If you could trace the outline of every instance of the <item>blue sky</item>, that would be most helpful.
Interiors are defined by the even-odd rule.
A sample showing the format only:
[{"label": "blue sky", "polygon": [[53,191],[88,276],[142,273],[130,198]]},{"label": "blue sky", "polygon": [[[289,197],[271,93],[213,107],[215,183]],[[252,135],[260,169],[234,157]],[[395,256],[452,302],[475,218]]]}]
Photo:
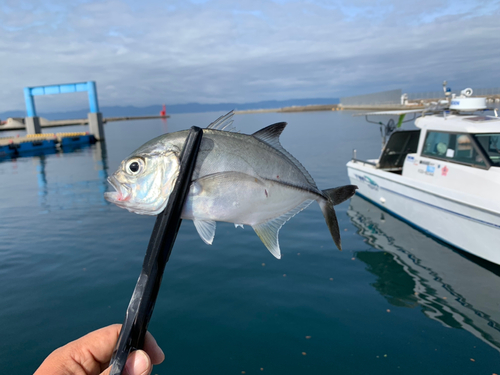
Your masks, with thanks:
[{"label": "blue sky", "polygon": [[[298,98],[339,97],[399,88],[407,92],[439,90],[445,78],[453,89],[468,87],[500,87],[500,0],[467,1],[313,0],[306,1],[270,0],[235,1],[211,0],[174,1],[86,0],[67,1],[51,0],[36,1],[0,0],[0,112],[25,108],[22,87],[93,80],[97,82],[100,105],[130,105],[143,106],[157,104],[244,102]],[[46,111],[83,108],[86,100],[77,94],[37,98],[37,107]]]}]

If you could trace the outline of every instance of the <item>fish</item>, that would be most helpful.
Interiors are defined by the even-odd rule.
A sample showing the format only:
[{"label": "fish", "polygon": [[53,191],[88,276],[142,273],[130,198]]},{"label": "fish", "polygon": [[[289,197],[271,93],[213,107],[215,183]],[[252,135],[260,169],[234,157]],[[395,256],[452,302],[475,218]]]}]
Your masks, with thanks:
[{"label": "fish", "polygon": [[[251,226],[272,255],[280,260],[281,254],[278,236],[281,228],[287,221],[315,201],[319,204],[334,242],[338,249],[342,249],[339,227],[334,207],[348,199],[355,193],[357,186],[348,185],[321,191],[303,165],[281,146],[279,138],[288,123],[281,122],[270,125],[252,134],[242,134],[229,127],[233,124],[233,112],[229,112],[203,129],[203,134],[186,200],[180,218],[191,220],[202,240],[211,245],[214,239],[217,221],[233,223],[237,227]],[[180,163],[179,157],[189,130],[184,130],[162,135],[147,142],[122,161],[118,169],[107,180],[115,190],[104,193],[106,200],[137,214],[156,215],[164,210],[179,173]]]}]

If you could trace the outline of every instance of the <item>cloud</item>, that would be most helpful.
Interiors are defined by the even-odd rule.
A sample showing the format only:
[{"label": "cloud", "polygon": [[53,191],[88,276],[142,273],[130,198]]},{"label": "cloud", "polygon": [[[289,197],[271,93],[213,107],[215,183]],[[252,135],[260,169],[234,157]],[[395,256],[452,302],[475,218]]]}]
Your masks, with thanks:
[{"label": "cloud", "polygon": [[[438,90],[444,78],[455,88],[500,86],[498,67],[500,62],[499,22],[500,4],[496,1],[437,2],[428,0],[412,2],[382,0],[294,1],[249,0],[245,1],[203,0],[162,2],[154,0],[139,2],[119,0],[53,1],[7,1],[0,5],[0,68],[2,75],[0,90],[1,111],[25,108],[22,87],[93,80],[97,82],[100,105],[142,105],[196,102],[208,103],[318,97],[337,97],[400,88],[407,91]],[[36,97],[37,108],[47,110],[66,110],[84,107],[81,96],[60,95],[53,97]]]}]

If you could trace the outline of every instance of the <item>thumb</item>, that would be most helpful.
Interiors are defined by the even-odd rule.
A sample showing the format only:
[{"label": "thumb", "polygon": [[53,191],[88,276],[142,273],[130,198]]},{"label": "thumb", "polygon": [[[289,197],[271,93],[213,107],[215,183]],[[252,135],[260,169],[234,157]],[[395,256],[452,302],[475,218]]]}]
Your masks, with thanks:
[{"label": "thumb", "polygon": [[[152,370],[152,364],[150,359],[146,352],[142,350],[136,350],[129,355],[127,361],[123,370],[122,375],[149,375]],[[101,375],[109,375],[111,370],[111,366],[101,373]]]}]

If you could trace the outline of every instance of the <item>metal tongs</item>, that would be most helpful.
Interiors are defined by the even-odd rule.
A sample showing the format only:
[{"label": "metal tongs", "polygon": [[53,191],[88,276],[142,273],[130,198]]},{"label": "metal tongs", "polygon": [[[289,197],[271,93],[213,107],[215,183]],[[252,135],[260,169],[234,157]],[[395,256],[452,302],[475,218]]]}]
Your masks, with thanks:
[{"label": "metal tongs", "polygon": [[180,168],[178,177],[168,201],[166,208],[157,217],[143,263],[142,270],[131,298],[116,346],[110,363],[112,367],[110,375],[121,375],[128,356],[131,351],[143,348],[145,336],[158,294],[165,266],[168,261],[182,220],[180,218],[185,199],[189,190],[190,183],[203,133],[202,129],[193,126],[188,134],[182,151],[180,155]]}]

